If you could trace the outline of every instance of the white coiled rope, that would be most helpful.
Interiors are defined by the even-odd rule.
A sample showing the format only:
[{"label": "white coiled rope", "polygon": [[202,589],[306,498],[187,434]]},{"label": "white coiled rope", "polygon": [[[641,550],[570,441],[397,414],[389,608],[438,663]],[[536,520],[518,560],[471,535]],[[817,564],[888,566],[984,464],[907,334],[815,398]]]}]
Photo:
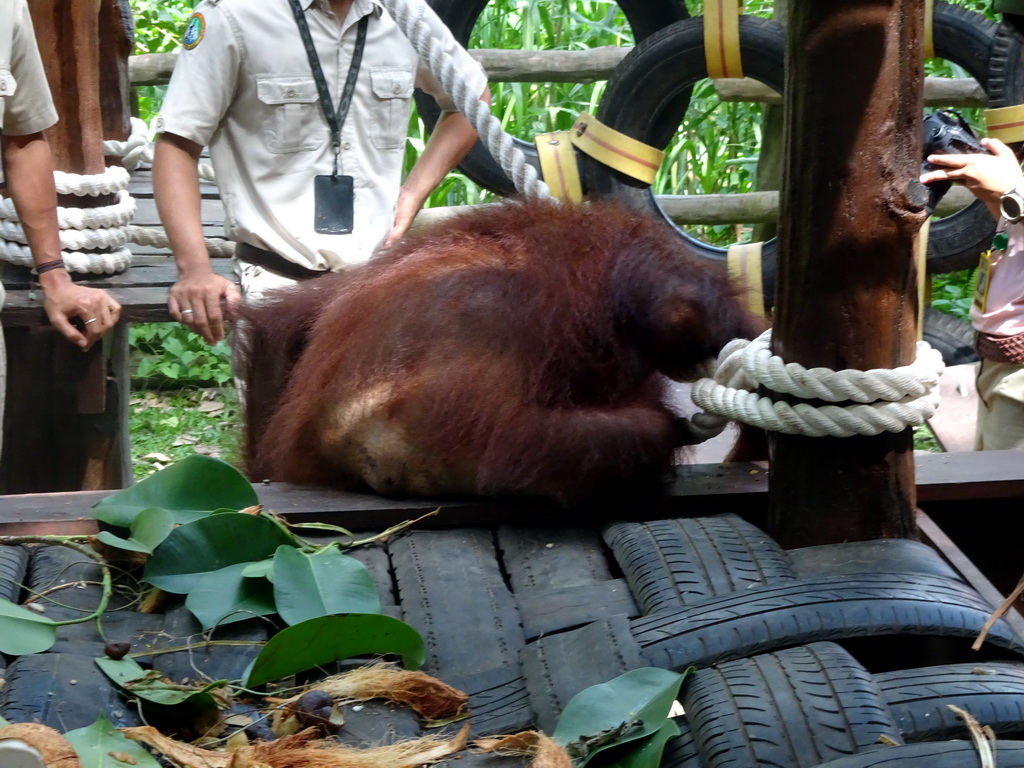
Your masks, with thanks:
[{"label": "white coiled rope", "polygon": [[[131,252],[125,245],[132,243],[157,247],[169,247],[169,242],[164,230],[140,227],[131,224],[137,208],[136,202],[127,191],[131,170],[152,162],[154,145],[149,141],[147,124],[137,118],[131,118],[132,133],[127,141],[104,141],[104,155],[122,157],[123,167],[111,165],[98,174],[88,175],[54,172],[56,190],[60,195],[91,196],[117,194],[117,202],[111,205],[91,208],[58,207],[57,214],[63,259],[68,270],[79,273],[111,274],[125,270],[131,262]],[[0,202],[0,259],[19,265],[32,267],[33,261],[22,227],[18,221],[12,200],[3,198]],[[223,239],[207,239],[208,250],[215,256],[231,256],[235,245]],[[204,163],[199,165],[200,178],[213,181],[213,167]]]},{"label": "white coiled rope", "polygon": [[[826,368],[807,369],[795,363],[786,363],[770,352],[770,329],[753,341],[736,339],[723,348],[713,377],[699,379],[692,388],[692,400],[706,412],[691,418],[691,427],[697,435],[713,436],[731,419],[773,431],[815,437],[829,436],[876,435],[886,431],[899,432],[911,426],[920,426],[935,413],[939,403],[938,379],[944,368],[940,353],[922,341],[917,343],[917,358],[911,365],[890,369],[836,371]],[[854,402],[848,406],[797,404],[775,401],[754,391],[759,384],[773,391],[828,402]]]},{"label": "white coiled rope", "polygon": [[[118,167],[107,167],[101,174],[85,175],[55,172],[54,177],[57,193],[65,195],[90,196],[118,194],[118,204],[97,208],[96,218],[89,218],[88,209],[62,208],[58,210],[58,223],[60,227],[61,255],[69,272],[107,274],[123,271],[131,263],[131,251],[125,246],[129,239],[125,226],[117,222],[134,212],[134,203],[126,203],[129,175],[126,169]],[[7,200],[0,207],[0,258],[14,264],[31,267],[34,262],[22,227],[18,221],[12,201]],[[96,248],[107,249],[102,251],[91,251]]]}]

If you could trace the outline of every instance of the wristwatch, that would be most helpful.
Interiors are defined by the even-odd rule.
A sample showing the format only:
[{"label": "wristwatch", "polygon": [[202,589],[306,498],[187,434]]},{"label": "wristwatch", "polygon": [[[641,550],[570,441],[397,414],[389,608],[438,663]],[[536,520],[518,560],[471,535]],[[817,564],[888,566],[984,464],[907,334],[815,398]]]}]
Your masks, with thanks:
[{"label": "wristwatch", "polygon": [[1002,195],[1000,199],[1000,211],[1002,216],[1008,223],[1015,224],[1019,222],[1024,216],[1024,195],[1019,188],[1014,188]]}]

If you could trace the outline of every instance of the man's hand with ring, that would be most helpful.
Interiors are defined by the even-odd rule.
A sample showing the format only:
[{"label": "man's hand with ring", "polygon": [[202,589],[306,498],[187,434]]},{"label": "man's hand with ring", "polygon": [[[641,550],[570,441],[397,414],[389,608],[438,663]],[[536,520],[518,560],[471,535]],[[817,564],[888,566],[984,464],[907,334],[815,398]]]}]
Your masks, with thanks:
[{"label": "man's hand with ring", "polygon": [[[86,351],[91,348],[119,319],[121,307],[106,291],[79,285],[70,281],[64,272],[49,278],[52,272],[40,277],[47,278],[46,284],[40,279],[44,292],[44,308],[51,323],[70,341]],[[78,330],[70,321],[80,317],[84,333]]]},{"label": "man's hand with ring", "polygon": [[238,287],[232,281],[209,270],[203,270],[196,274],[183,273],[177,282],[171,287],[168,300],[168,308],[172,318],[187,325],[194,331],[199,334],[210,344],[214,344],[225,337],[224,319],[226,313],[229,318],[241,297]]}]

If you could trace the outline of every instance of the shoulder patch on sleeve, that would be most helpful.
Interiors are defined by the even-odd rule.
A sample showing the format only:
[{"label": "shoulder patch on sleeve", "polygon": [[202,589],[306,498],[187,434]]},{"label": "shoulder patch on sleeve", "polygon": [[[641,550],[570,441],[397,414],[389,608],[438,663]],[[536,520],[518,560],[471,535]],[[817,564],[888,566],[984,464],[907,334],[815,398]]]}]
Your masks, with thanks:
[{"label": "shoulder patch on sleeve", "polygon": [[206,20],[202,13],[196,11],[190,18],[187,25],[183,39],[183,47],[187,50],[194,49],[201,41],[205,33],[206,27]]}]

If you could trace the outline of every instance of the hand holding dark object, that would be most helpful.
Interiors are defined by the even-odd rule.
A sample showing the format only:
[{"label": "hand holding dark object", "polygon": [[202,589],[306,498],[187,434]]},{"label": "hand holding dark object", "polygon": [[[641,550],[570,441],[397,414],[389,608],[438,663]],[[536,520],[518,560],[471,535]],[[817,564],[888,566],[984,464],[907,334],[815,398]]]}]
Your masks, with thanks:
[{"label": "hand holding dark object", "polygon": [[[922,175],[941,167],[928,161],[930,155],[967,154],[991,154],[960,114],[954,110],[940,109],[927,116],[923,122],[923,150]],[[952,184],[950,179],[940,179],[926,182],[929,188],[929,199],[926,209],[930,215]]]}]

